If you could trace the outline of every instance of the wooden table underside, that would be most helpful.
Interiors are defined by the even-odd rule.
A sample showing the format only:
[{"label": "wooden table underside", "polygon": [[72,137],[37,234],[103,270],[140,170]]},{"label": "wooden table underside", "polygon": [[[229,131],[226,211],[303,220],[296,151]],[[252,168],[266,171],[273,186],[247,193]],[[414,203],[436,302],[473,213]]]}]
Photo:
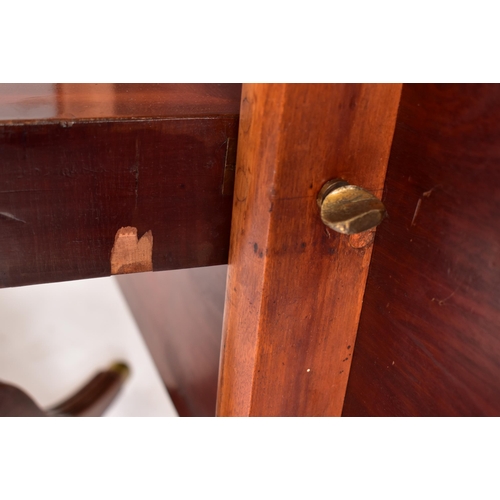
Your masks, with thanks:
[{"label": "wooden table underside", "polygon": [[[152,231],[151,267],[155,271],[180,269],[169,273],[143,273],[120,276],[120,283],[155,361],[181,415],[215,415],[230,415],[500,415],[500,312],[499,246],[494,215],[500,208],[498,135],[500,86],[438,85],[405,86],[395,85],[243,85],[202,85],[102,85],[0,86],[0,232],[0,285],[11,286],[110,275],[114,238],[121,227],[136,228],[139,237]],[[320,221],[315,198],[324,181],[340,176],[381,196],[390,214],[376,233],[354,238],[328,231]],[[235,199],[231,187],[236,169]]]}]

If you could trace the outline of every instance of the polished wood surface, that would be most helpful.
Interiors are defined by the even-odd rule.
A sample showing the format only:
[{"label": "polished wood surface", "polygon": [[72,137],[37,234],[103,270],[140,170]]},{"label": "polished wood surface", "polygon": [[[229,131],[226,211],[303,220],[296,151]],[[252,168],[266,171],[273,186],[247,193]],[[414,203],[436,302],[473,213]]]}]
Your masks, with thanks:
[{"label": "polished wood surface", "polygon": [[381,196],[401,89],[400,85],[245,85],[243,87],[227,288],[226,297],[217,414],[221,416],[307,416],[340,415],[347,382],[371,251],[371,238],[350,237],[328,230],[321,221],[316,200],[317,193],[327,180],[339,177]]},{"label": "polished wood surface", "polygon": [[500,415],[500,242],[498,216],[500,209],[500,85],[405,85],[387,174],[384,201],[390,215],[377,232],[348,388],[343,412],[344,416],[459,416]]},{"label": "polished wood surface", "polygon": [[32,398],[19,388],[10,384],[0,383],[0,417],[94,417],[101,416],[118,395],[129,374],[129,367],[123,363],[115,363],[108,369],[98,373],[76,393],[56,406],[43,410],[36,404]]},{"label": "polished wood surface", "polygon": [[13,385],[0,382],[0,417],[44,417],[46,416],[42,409],[21,389]]},{"label": "polished wood surface", "polygon": [[241,84],[0,84],[0,121],[17,123],[28,121],[45,121],[107,119],[158,118],[185,117],[201,117],[238,114]]},{"label": "polished wood surface", "polygon": [[169,271],[157,273],[134,274],[118,277],[118,281],[156,365],[180,416],[215,416],[218,371],[227,266],[214,266],[216,267]]},{"label": "polished wood surface", "polygon": [[107,369],[99,372],[80,389],[73,395],[64,401],[50,408],[45,411],[48,416],[67,417],[65,416],[78,417],[94,417],[101,416],[104,412],[114,400],[120,392],[130,373],[130,368],[124,363],[120,362],[114,364]]},{"label": "polished wood surface", "polygon": [[[215,265],[227,262],[232,209],[231,245],[222,342],[221,338],[225,267],[120,276],[120,283],[180,415],[213,415],[217,396],[217,415],[321,415],[370,416],[500,415],[500,242],[497,219],[500,208],[500,85],[405,85],[396,122],[401,85],[245,85],[241,103],[241,122],[238,140],[239,86],[209,85],[110,85],[78,86],[64,84],[34,88],[0,86],[0,287],[108,275],[111,271],[112,248],[122,229],[152,241],[152,270]],[[321,222],[315,196],[325,181],[339,176],[381,197],[389,151],[390,157],[383,200],[390,215],[375,233],[349,237],[330,231]],[[119,268],[149,269],[149,263],[128,262],[129,251],[119,250]],[[231,194],[237,148],[238,154],[234,206]]]},{"label": "polished wood surface", "polygon": [[[152,269],[158,270],[227,264],[232,198],[232,190],[226,173],[234,170],[238,121],[237,106],[240,87],[233,85],[116,86],[112,88],[97,86],[98,92],[89,96],[72,85],[63,111],[36,120],[24,121],[29,113],[32,119],[38,106],[36,99],[26,98],[17,115],[4,113],[3,118],[15,116],[15,122],[0,122],[0,157],[2,161],[0,188],[0,285],[4,287],[105,276],[111,273],[111,253],[117,232],[124,227],[136,228],[139,239],[150,230],[153,238]],[[111,118],[87,119],[82,109],[90,102],[94,110],[90,115],[97,118],[99,110],[109,105],[111,89],[115,98]],[[74,109],[70,120],[66,120],[68,109]]]}]

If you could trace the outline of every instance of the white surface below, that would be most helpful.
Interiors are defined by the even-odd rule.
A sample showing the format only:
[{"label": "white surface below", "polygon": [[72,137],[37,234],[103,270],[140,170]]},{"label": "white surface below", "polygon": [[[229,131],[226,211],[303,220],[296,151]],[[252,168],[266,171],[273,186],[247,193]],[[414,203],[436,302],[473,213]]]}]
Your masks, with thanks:
[{"label": "white surface below", "polygon": [[0,289],[0,380],[20,387],[32,397],[43,409],[65,399],[86,382],[98,371],[105,368],[115,361],[123,360],[131,367],[131,374],[120,393],[104,415],[109,417],[128,416],[176,416],[177,414],[126,303],[114,278],[93,279],[6,289]]}]

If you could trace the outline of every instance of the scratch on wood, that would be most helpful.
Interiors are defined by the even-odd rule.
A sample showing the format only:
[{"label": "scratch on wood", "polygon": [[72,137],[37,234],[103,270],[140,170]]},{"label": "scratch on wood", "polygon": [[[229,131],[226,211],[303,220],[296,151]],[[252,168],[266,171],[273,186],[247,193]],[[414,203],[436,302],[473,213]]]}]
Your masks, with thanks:
[{"label": "scratch on wood", "polygon": [[111,252],[111,274],[120,274],[153,271],[152,258],[153,236],[151,231],[147,231],[138,241],[137,234],[137,228],[128,226],[119,229],[115,236],[114,245]]},{"label": "scratch on wood", "polygon": [[415,220],[417,216],[420,209],[421,203],[422,203],[422,199],[420,197],[419,199],[416,206],[412,220],[411,225],[412,226],[415,224]]},{"label": "scratch on wood", "polygon": [[457,287],[457,289],[453,291],[450,295],[445,298],[441,300],[434,298],[431,299],[432,302],[436,301],[440,306],[441,306],[455,294],[458,289]]},{"label": "scratch on wood", "polygon": [[[414,214],[412,219],[411,226],[415,226],[415,221],[420,209],[422,201],[422,198],[419,198],[419,199],[416,206]],[[429,198],[432,193],[435,189],[439,187],[439,185],[437,185],[427,191],[422,193],[422,197]]]},{"label": "scratch on wood", "polygon": [[423,193],[422,196],[428,198],[429,198],[431,194],[435,189],[439,187],[439,185],[438,185],[436,186],[435,186],[429,190]]},{"label": "scratch on wood", "polygon": [[234,190],[235,175],[236,161],[236,140],[232,138],[228,138],[226,142],[226,154],[225,158],[223,178],[222,189],[222,194],[225,196],[232,195]]},{"label": "scratch on wood", "polygon": [[131,169],[131,173],[133,173],[135,177],[135,210],[137,210],[138,200],[139,177],[140,154],[139,145],[139,140],[137,137],[135,145],[135,161]]},{"label": "scratch on wood", "polygon": [[6,212],[0,212],[0,216],[1,216],[7,219],[17,221],[26,224],[26,221],[23,220],[18,218],[11,214]]}]

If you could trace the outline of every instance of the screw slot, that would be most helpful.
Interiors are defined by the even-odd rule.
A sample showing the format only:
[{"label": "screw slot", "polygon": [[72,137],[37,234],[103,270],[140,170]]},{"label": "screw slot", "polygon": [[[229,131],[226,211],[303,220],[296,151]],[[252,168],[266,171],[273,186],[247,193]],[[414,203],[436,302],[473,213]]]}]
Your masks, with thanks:
[{"label": "screw slot", "polygon": [[350,184],[346,181],[342,179],[334,179],[325,183],[318,194],[317,201],[320,208],[321,219],[326,226],[342,234],[357,234],[376,227],[387,215],[385,207],[381,201],[372,194],[362,188]]}]

